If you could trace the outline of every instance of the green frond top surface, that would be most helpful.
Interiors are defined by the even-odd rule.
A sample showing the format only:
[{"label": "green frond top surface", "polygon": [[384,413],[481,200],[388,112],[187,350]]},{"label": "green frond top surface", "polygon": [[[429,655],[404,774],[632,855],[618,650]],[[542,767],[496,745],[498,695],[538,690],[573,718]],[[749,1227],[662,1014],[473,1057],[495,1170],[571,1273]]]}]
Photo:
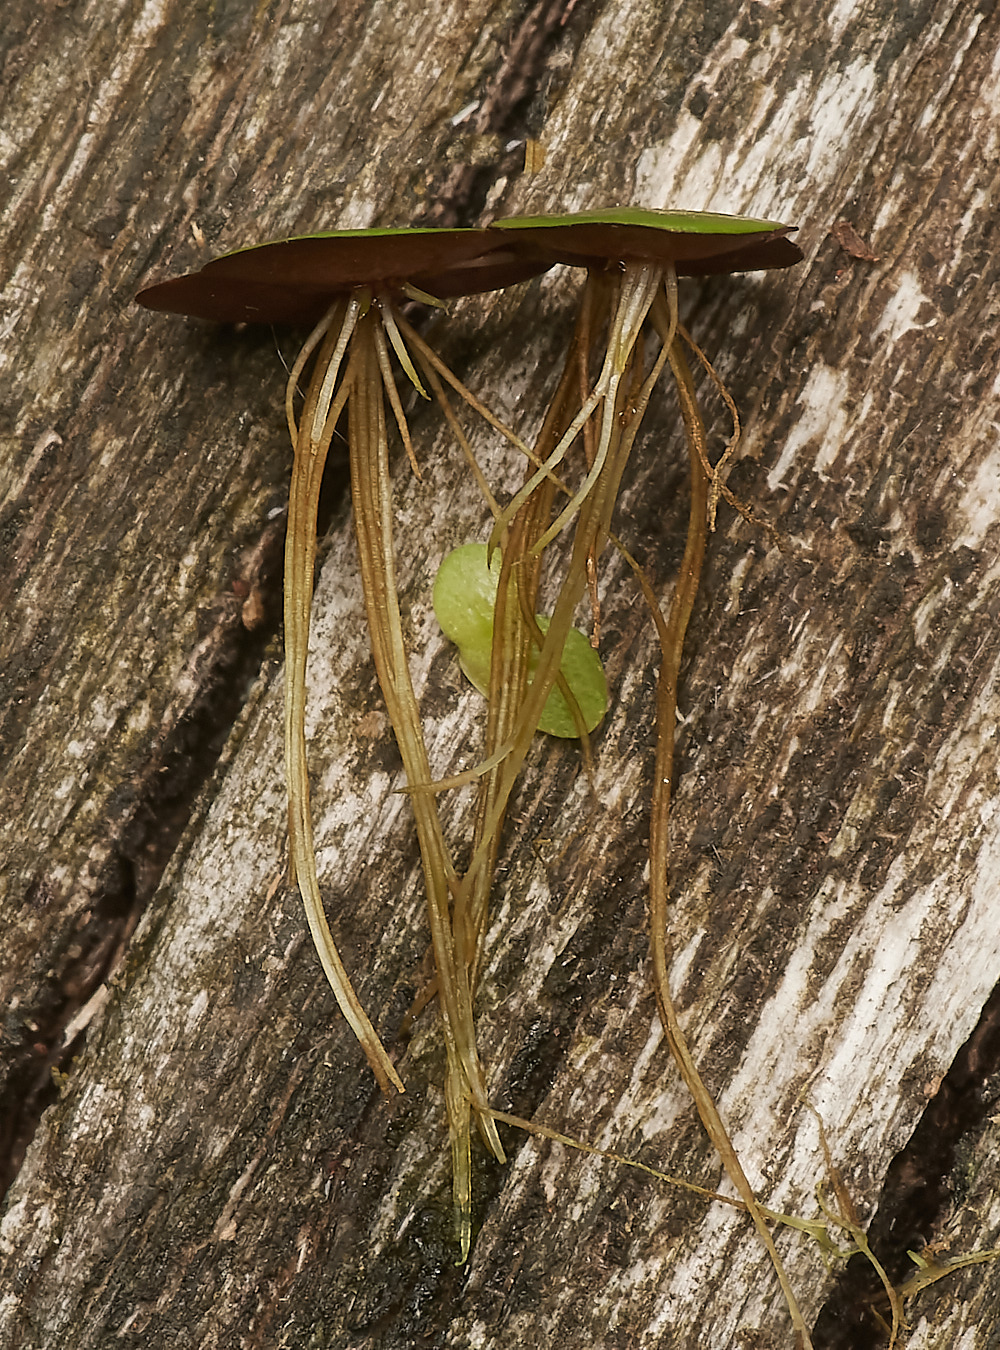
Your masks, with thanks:
[{"label": "green frond top surface", "polygon": [[517,236],[523,253],[540,261],[593,267],[645,259],[672,264],[680,275],[698,275],[789,267],[803,258],[801,250],[787,237],[796,227],[762,219],[709,212],[656,210],[630,207],[622,207],[568,214],[524,216],[496,220],[492,228]]}]

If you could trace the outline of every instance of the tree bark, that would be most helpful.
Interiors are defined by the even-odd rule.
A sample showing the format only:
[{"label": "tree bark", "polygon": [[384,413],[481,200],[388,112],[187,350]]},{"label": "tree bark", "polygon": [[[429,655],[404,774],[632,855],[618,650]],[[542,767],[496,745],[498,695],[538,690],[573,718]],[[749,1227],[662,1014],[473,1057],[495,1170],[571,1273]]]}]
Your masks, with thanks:
[{"label": "tree bark", "polygon": [[[989,1111],[1000,1060],[993,995],[999,954],[996,265],[991,245],[996,185],[999,17],[992,8],[952,2],[831,7],[542,0],[537,4],[273,1],[259,7],[124,3],[66,8],[15,3],[3,29],[4,293],[2,764],[4,1129],[15,1176],[0,1234],[0,1346],[445,1346],[762,1347],[791,1344],[787,1311],[747,1220],[619,1165],[508,1131],[509,1165],[476,1158],[477,1231],[469,1263],[454,1265],[437,1009],[428,1007],[404,1043],[399,1024],[428,971],[419,858],[367,645],[349,509],[337,481],[315,602],[308,729],[320,876],[343,957],[408,1086],[405,1097],[382,1101],[324,982],[284,867],[278,564],[289,462],[280,398],[296,335],[224,330],[138,311],[134,290],[237,245],[323,228],[408,223],[475,224],[499,214],[628,203],[733,211],[799,223],[807,262],[792,271],[685,284],[681,310],[741,408],[746,438],[730,486],[779,528],[785,546],[727,513],[713,537],[683,674],[673,837],[672,986],[697,1057],[763,1202],[810,1217],[834,1170],[902,1283],[909,1248],[933,1242],[938,1261],[1000,1244]],[[725,1185],[665,1049],[649,982],[644,900],[655,644],[633,581],[611,552],[602,563],[603,645],[613,697],[588,784],[577,746],[539,739],[508,825],[480,999],[481,1047],[496,1106],[706,1186]],[[423,482],[397,467],[400,580],[434,766],[442,775],[475,764],[482,708],[432,619],[430,584],[447,548],[484,535],[487,512],[433,411],[415,410]],[[542,413],[570,331],[580,277],[562,269],[526,287],[456,305],[432,331],[440,351],[499,414],[530,431]],[[686,482],[678,413],[665,384],[634,455],[615,527],[667,599],[682,546]],[[988,1263],[927,1288],[908,1305],[910,1347],[991,1346],[1000,1276]],[[778,1238],[817,1345],[885,1344],[849,1320],[841,1278],[807,1237]],[[474,440],[492,481],[509,490],[521,468],[483,427]],[[917,1173],[894,1161],[924,1120],[932,1136]],[[546,147],[540,172],[521,173],[527,138]],[[468,801],[457,793],[447,815],[457,847]],[[717,447],[726,424],[701,381]]]}]

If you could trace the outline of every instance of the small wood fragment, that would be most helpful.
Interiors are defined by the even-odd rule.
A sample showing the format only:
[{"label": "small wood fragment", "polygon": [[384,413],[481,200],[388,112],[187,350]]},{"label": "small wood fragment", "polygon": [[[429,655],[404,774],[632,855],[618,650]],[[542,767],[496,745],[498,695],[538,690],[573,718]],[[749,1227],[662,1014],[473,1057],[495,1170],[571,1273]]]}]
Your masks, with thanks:
[{"label": "small wood fragment", "polygon": [[879,262],[879,255],[875,254],[849,221],[842,219],[837,221],[829,232],[844,251],[854,258],[870,262]]}]

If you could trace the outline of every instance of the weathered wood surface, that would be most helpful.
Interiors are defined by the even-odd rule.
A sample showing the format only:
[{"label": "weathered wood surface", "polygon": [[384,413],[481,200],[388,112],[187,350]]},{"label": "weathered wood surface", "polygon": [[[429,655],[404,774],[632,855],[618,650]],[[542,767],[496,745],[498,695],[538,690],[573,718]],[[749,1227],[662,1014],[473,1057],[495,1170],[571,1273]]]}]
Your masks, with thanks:
[{"label": "weathered wood surface", "polygon": [[[295,897],[284,889],[277,645],[246,693],[276,592],[273,563],[287,470],[275,342],[136,312],[137,284],[242,242],[313,228],[422,220],[473,224],[493,210],[555,210],[626,201],[752,212],[800,222],[808,261],[794,273],[688,286],[685,309],[744,412],[747,454],[732,483],[788,535],[787,552],[728,517],[714,537],[684,677],[676,818],[674,986],[697,1054],[767,1204],[809,1214],[824,1168],[811,1101],[863,1219],[995,986],[1000,952],[997,807],[997,321],[993,254],[1000,18],[973,4],[745,5],[315,3],[211,7],[116,3],[63,8],[14,2],[4,21],[3,400],[3,963],[5,1106],[39,1084],[48,1041],[97,985],[86,1047],[42,1121],[9,1197],[0,1250],[0,1344],[14,1346],[786,1346],[788,1318],[747,1224],[620,1168],[510,1134],[510,1166],[478,1173],[480,1229],[468,1267],[453,1266],[435,1015],[429,1010],[398,1057],[408,1095],[381,1102],[322,981]],[[599,739],[595,805],[573,748],[541,744],[512,818],[481,1002],[483,1051],[498,1105],[709,1185],[720,1178],[663,1046],[647,978],[643,882],[653,648],[633,586],[612,557],[605,572],[605,651],[617,702]],[[392,1037],[420,979],[425,943],[417,859],[366,646],[347,506],[338,509],[317,593],[310,724],[321,877],[346,959],[379,1026]],[[438,767],[472,763],[477,712],[428,611],[430,579],[445,547],[481,533],[485,512],[430,415],[417,420],[427,481],[399,480],[400,571]],[[562,274],[507,297],[458,305],[438,345],[500,411],[529,426],[551,384],[577,281]],[[667,596],[678,554],[684,479],[668,393],[658,399],[621,507],[619,529]],[[994,1125],[983,1121],[963,1142],[932,1237],[966,1251],[998,1242]],[[911,1305],[911,1347],[993,1345],[1000,1276],[980,1265]],[[806,1239],[781,1239],[808,1320],[819,1318],[834,1281]],[[878,258],[854,259],[828,232],[846,217]],[[517,176],[526,134],[543,139],[549,157],[537,177]],[[188,826],[136,935],[129,930],[185,820]],[[224,721],[245,697],[246,711],[202,791]],[[502,483],[516,471],[483,433],[477,443]],[[123,947],[105,1002],[99,980]]]}]

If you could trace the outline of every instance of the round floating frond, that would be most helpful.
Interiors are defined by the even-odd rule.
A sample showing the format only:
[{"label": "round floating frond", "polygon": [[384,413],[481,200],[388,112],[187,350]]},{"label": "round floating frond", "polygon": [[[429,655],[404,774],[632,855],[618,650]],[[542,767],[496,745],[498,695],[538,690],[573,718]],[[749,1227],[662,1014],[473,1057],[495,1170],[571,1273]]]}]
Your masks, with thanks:
[{"label": "round floating frond", "polygon": [[512,217],[495,221],[491,228],[517,234],[517,251],[534,260],[597,268],[626,261],[648,261],[674,264],[678,275],[699,275],[790,267],[803,259],[801,249],[787,237],[796,227],[765,220],[707,212],[661,211],[633,208],[616,208],[565,215]]},{"label": "round floating frond", "polygon": [[210,261],[201,270],[147,287],[135,297],[146,308],[222,322],[251,322],[310,325],[318,321],[336,296],[363,286],[400,293],[408,284],[440,300],[503,288],[546,271],[552,263],[512,248],[510,239],[493,230],[404,228],[336,231],[276,241],[233,251]]}]

